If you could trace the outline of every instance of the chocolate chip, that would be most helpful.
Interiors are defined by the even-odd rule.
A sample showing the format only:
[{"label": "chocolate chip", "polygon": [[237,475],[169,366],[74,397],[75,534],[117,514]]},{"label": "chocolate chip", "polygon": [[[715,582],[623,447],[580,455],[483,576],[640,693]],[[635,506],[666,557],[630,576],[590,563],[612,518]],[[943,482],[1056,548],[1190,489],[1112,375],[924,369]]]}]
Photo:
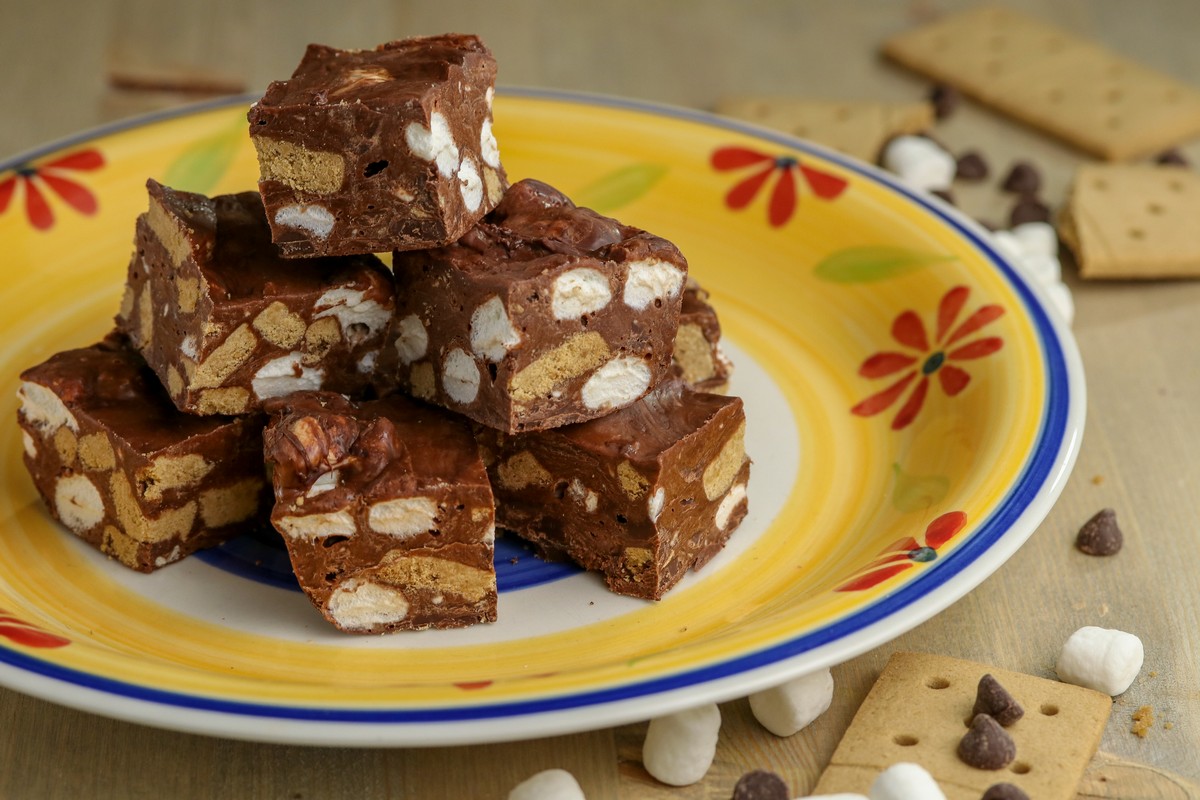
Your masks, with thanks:
[{"label": "chocolate chip", "polygon": [[1010,228],[1029,222],[1050,222],[1052,218],[1049,207],[1032,196],[1023,196],[1014,206],[1010,213],[1009,224]]},{"label": "chocolate chip", "polygon": [[1173,148],[1162,152],[1155,157],[1155,163],[1160,165],[1186,167],[1190,166],[1190,163],[1180,150]]},{"label": "chocolate chip", "polygon": [[972,721],[970,728],[960,741],[957,750],[958,757],[968,765],[979,769],[996,770],[1003,768],[1013,761],[1016,755],[1016,747],[1014,741],[995,719],[986,714],[977,714]]},{"label": "chocolate chip", "polygon": [[938,84],[933,87],[929,94],[929,100],[933,106],[936,119],[942,120],[950,116],[960,104],[962,97],[959,91],[950,85]]},{"label": "chocolate chip", "polygon": [[987,714],[997,721],[1002,727],[1008,727],[1024,716],[1024,709],[1008,691],[990,674],[985,674],[979,681],[975,703],[971,715]]},{"label": "chocolate chip", "polygon": [[957,158],[956,178],[969,181],[976,181],[986,179],[990,173],[990,168],[988,163],[978,151],[971,150],[965,152]]},{"label": "chocolate chip", "polygon": [[1040,172],[1029,161],[1017,161],[1012,166],[1002,183],[1002,189],[1008,192],[1025,195],[1036,194],[1041,187],[1041,179]]},{"label": "chocolate chip", "polygon": [[734,788],[731,800],[789,800],[790,793],[786,784],[781,777],[774,773],[763,770],[754,770],[743,775],[738,781]]},{"label": "chocolate chip", "polygon": [[1115,555],[1123,546],[1123,535],[1116,521],[1115,511],[1110,508],[1105,508],[1096,514],[1082,526],[1077,535],[1075,542],[1076,548],[1085,554],[1101,556]]},{"label": "chocolate chip", "polygon": [[982,796],[982,800],[1030,800],[1029,795],[1025,793],[1022,789],[1010,783],[998,783],[989,787]]}]

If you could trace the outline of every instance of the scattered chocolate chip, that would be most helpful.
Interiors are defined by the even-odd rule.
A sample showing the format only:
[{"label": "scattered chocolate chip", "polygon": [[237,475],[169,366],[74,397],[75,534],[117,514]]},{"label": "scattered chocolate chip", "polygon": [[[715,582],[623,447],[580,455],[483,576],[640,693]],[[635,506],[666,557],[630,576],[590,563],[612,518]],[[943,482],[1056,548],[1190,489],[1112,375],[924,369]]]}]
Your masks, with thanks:
[{"label": "scattered chocolate chip", "polygon": [[943,120],[951,115],[961,103],[962,96],[958,90],[951,86],[943,84],[937,84],[931,90],[928,98],[933,106],[935,118],[939,120]]},{"label": "scattered chocolate chip", "polygon": [[1010,228],[1029,222],[1051,222],[1052,216],[1048,206],[1032,196],[1024,196],[1014,205],[1010,213],[1009,224]]},{"label": "scattered chocolate chip", "polygon": [[930,189],[930,194],[939,198],[951,205],[955,205],[955,199],[953,193],[947,189]]},{"label": "scattered chocolate chip", "polygon": [[1008,727],[1024,716],[1024,709],[1008,691],[990,674],[985,674],[979,681],[975,703],[972,712],[972,717],[979,714],[986,714],[990,716],[1003,727]]},{"label": "scattered chocolate chip", "polygon": [[1025,793],[1022,789],[1010,783],[998,783],[989,787],[982,796],[982,800],[1030,800],[1029,795]]},{"label": "scattered chocolate chip", "polygon": [[1041,187],[1041,175],[1037,168],[1027,161],[1017,161],[1012,166],[1002,182],[1002,190],[1009,192],[1024,195],[1036,194]]},{"label": "scattered chocolate chip", "polygon": [[1186,167],[1190,166],[1190,163],[1180,150],[1173,148],[1162,152],[1156,156],[1155,163],[1160,165]]},{"label": "scattered chocolate chip", "polygon": [[790,793],[786,784],[781,777],[772,772],[761,770],[754,770],[743,775],[738,781],[734,788],[732,795],[732,800],[789,800]]},{"label": "scattered chocolate chip", "polygon": [[996,720],[986,714],[977,714],[972,721],[970,728],[960,741],[957,750],[958,757],[969,766],[980,769],[997,770],[1006,766],[1014,760],[1016,755],[1016,745],[1012,739]]},{"label": "scattered chocolate chip", "polygon": [[1082,526],[1077,535],[1075,542],[1076,548],[1085,554],[1101,556],[1115,555],[1123,546],[1123,535],[1116,521],[1115,511],[1110,508],[1105,508],[1092,517]]},{"label": "scattered chocolate chip", "polygon": [[988,163],[978,151],[971,150],[965,152],[957,158],[956,178],[969,181],[976,181],[986,179],[990,173],[990,168]]}]

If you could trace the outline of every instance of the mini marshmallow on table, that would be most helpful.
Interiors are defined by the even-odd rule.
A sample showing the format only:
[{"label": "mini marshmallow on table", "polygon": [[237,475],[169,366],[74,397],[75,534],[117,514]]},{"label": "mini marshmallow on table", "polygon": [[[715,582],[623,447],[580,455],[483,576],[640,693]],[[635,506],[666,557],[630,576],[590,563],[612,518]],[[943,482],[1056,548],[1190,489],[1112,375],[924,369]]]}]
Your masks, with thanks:
[{"label": "mini marshmallow on table", "polygon": [[830,670],[826,669],[785,682],[778,686],[752,694],[749,698],[750,707],[757,720],[770,732],[781,737],[791,736],[808,725],[828,709],[832,701],[834,684]]},{"label": "mini marshmallow on table", "polygon": [[1138,636],[1122,631],[1086,625],[1073,633],[1064,644],[1056,666],[1056,671],[1060,680],[1115,696],[1123,693],[1130,687],[1140,671],[1144,660],[1144,647]]},{"label": "mini marshmallow on table", "polygon": [[885,146],[881,161],[884,168],[896,174],[901,180],[912,188],[923,191],[944,190],[950,188],[957,171],[957,160],[927,136],[903,135],[894,138]]},{"label": "mini marshmallow on table", "polygon": [[549,769],[535,774],[512,789],[508,796],[508,800],[585,800],[585,795],[572,773],[562,769]]},{"label": "mini marshmallow on table", "polygon": [[1015,268],[1026,278],[1039,286],[1047,294],[1052,306],[1069,326],[1074,319],[1074,301],[1069,289],[1062,281],[1061,266],[1058,257],[1058,237],[1053,225],[1043,222],[1028,222],[1016,226],[1010,230],[993,231],[990,238],[997,251],[1010,260]]},{"label": "mini marshmallow on table", "polygon": [[902,762],[893,765],[882,771],[869,789],[869,800],[947,800],[934,778],[923,767],[914,763]]},{"label": "mini marshmallow on table", "polygon": [[714,760],[721,721],[720,709],[714,703],[653,719],[649,725],[643,747],[643,765],[652,776],[663,783],[675,786],[689,785],[702,780]]}]

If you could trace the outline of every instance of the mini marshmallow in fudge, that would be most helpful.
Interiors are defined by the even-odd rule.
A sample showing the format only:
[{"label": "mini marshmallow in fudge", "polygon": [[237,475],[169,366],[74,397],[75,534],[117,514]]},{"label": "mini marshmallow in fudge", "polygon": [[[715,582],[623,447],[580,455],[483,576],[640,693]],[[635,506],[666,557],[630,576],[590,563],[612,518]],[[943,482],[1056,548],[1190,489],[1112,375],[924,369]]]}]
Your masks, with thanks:
[{"label": "mini marshmallow in fudge", "polygon": [[149,210],[138,218],[135,250],[128,271],[127,286],[117,322],[157,374],[179,409],[195,414],[240,414],[259,410],[263,400],[300,390],[329,390],[356,396],[368,390],[377,356],[386,339],[395,303],[390,274],[374,255],[284,261],[271,243],[260,198],[253,192],[212,197],[176,191],[149,180]]},{"label": "mini marshmallow in fudge", "polygon": [[491,124],[496,65],[492,54],[476,36],[450,34],[391,42],[372,50],[343,50],[312,44],[289,80],[273,83],[249,112],[250,132],[260,166],[260,187],[275,240],[285,257],[356,254],[432,247],[456,240],[497,204],[507,184]]},{"label": "mini marshmallow in fudge", "polygon": [[329,392],[301,392],[268,403],[272,417],[264,434],[264,453],[271,470],[276,499],[271,519],[286,544],[297,579],[312,602],[335,627],[351,633],[379,633],[402,630],[457,627],[495,620],[497,596],[493,557],[495,522],[493,497],[477,445],[467,422],[399,395],[358,404]]},{"label": "mini marshmallow in fudge", "polygon": [[555,429],[509,436],[485,430],[478,434],[494,456],[489,468],[497,501],[497,524],[531,543],[546,558],[569,558],[587,569],[600,571],[613,592],[646,599],[659,599],[689,571],[701,568],[720,550],[748,511],[746,489],[751,465],[744,448],[745,418],[741,399],[693,391],[677,382],[667,382],[633,405],[596,420]]},{"label": "mini marshmallow in fudge", "polygon": [[21,374],[18,418],[23,434],[26,466],[51,515],[85,541],[134,570],[148,572],[266,524],[269,496],[261,455],[262,416],[225,417],[188,415],[177,410],[141,357],[128,346],[124,336],[113,334],[91,347],[62,352]]},{"label": "mini marshmallow in fudge", "polygon": [[674,346],[672,374],[696,390],[721,393],[726,389],[733,366],[722,350],[720,324],[715,310],[709,302],[709,294],[689,276],[683,292],[679,324]]},{"label": "mini marshmallow in fudge", "polygon": [[431,250],[393,254],[398,300],[392,347],[385,350],[380,372],[393,374],[408,393],[458,412],[487,426],[510,433],[545,429],[595,418],[633,403],[669,373],[687,267],[683,254],[668,240],[574,205],[566,196],[542,182],[527,179],[513,185],[493,212],[455,244]]}]

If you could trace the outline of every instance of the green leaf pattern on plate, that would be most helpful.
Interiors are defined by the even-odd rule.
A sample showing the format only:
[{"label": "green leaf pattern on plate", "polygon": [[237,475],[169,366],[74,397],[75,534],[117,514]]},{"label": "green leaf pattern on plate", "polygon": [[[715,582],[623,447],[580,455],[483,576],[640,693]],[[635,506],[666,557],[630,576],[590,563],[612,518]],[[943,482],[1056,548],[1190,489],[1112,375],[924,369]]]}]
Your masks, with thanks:
[{"label": "green leaf pattern on plate", "polygon": [[948,492],[950,481],[948,477],[940,475],[916,475],[906,472],[899,463],[893,463],[895,482],[892,494],[892,505],[902,512],[913,512],[928,509],[943,499]]},{"label": "green leaf pattern on plate", "polygon": [[815,268],[815,275],[824,280],[837,283],[867,283],[900,276],[922,269],[930,265],[955,260],[954,256],[944,254],[928,253],[884,245],[867,245],[847,248],[839,250],[824,258]]},{"label": "green leaf pattern on plate", "polygon": [[197,140],[184,150],[167,168],[162,177],[162,182],[173,189],[204,194],[209,194],[229,169],[239,148],[243,146],[247,137],[245,116],[239,113],[233,124],[229,125],[213,134]]},{"label": "green leaf pattern on plate", "polygon": [[641,197],[657,184],[668,171],[667,166],[651,163],[637,163],[622,168],[607,174],[575,193],[574,202],[579,206],[590,208],[600,213],[606,213],[626,205]]}]

